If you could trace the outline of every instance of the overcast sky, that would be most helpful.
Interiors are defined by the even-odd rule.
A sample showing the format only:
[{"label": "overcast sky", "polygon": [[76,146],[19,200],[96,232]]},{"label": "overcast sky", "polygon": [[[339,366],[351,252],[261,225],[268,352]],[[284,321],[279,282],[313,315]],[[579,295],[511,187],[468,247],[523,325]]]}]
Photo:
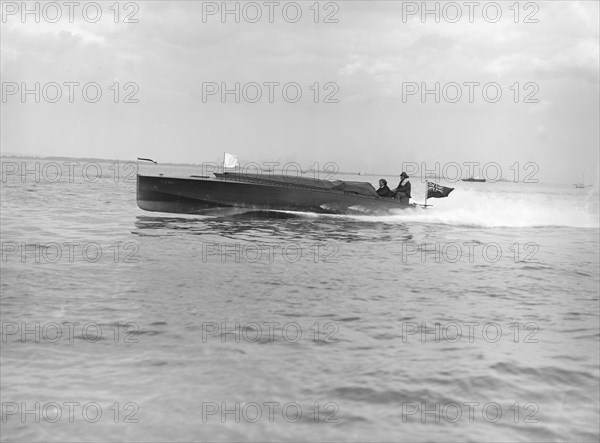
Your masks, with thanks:
[{"label": "overcast sky", "polygon": [[[588,181],[597,180],[599,155],[599,2],[539,1],[512,6],[514,2],[497,2],[501,10],[483,1],[471,10],[463,3],[429,2],[428,8],[439,7],[439,24],[434,13],[422,16],[422,2],[366,1],[309,2],[282,2],[246,4],[238,1],[240,24],[234,14],[220,16],[221,2],[161,1],[120,3],[118,18],[112,1],[102,3],[102,15],[98,20],[93,6],[83,12],[84,1],[74,8],[71,24],[69,7],[58,1],[62,17],[55,6],[31,3],[30,8],[40,7],[39,24],[34,13],[22,16],[21,2],[2,2],[1,59],[2,87],[1,145],[3,153],[132,159],[141,155],[162,162],[202,163],[221,160],[224,151],[237,154],[242,162],[294,161],[307,168],[316,163],[336,162],[342,171],[400,172],[403,162],[434,163],[498,162],[506,178],[512,178],[516,161],[523,175],[525,163],[534,162],[540,167],[537,176],[545,181],[576,182],[584,172]],[[240,83],[240,103],[235,103],[235,93],[220,97],[222,83],[232,90]],[[83,99],[82,86],[94,82],[85,97],[93,101],[98,86],[103,96],[93,104]],[[421,96],[422,83],[434,91],[436,82],[440,85],[439,104],[434,93]],[[39,104],[34,93],[22,96],[22,86],[33,90],[40,83]],[[253,82],[261,86],[262,97],[255,104],[257,89]],[[76,82],[72,98],[65,82]],[[58,89],[52,83],[60,84],[62,96],[55,104]],[[138,23],[122,23],[127,14]],[[295,82],[284,95],[283,85]],[[293,102],[299,86],[302,97]],[[494,103],[499,88],[502,96]]]}]

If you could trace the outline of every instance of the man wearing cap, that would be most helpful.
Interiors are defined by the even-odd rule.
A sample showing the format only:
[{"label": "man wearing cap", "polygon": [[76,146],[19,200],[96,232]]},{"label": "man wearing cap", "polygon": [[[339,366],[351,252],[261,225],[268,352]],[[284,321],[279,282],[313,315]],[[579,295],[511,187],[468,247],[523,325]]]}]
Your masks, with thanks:
[{"label": "man wearing cap", "polygon": [[406,172],[402,172],[400,176],[401,179],[398,187],[394,190],[395,194],[395,198],[398,199],[405,200],[406,203],[408,203],[411,196],[411,184],[408,179],[409,177]]}]

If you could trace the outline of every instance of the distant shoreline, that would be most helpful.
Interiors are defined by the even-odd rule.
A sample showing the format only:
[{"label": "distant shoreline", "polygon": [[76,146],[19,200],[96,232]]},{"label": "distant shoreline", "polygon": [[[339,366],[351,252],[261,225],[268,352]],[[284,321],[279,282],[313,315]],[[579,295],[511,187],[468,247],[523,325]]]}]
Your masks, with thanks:
[{"label": "distant shoreline", "polygon": [[[11,154],[0,154],[0,159],[35,159],[53,161],[71,161],[94,162],[119,162],[138,163],[137,158],[128,160],[112,158],[80,157],[50,156]],[[350,172],[346,171],[338,171],[333,175],[348,175],[360,177],[374,177],[381,178],[398,177],[400,173],[377,173],[357,171]],[[216,162],[192,163],[161,163],[158,165],[167,166],[177,166],[200,167],[204,164],[213,163],[221,164]],[[463,180],[448,180],[444,177],[437,177],[418,175],[412,175],[413,178],[437,180],[442,180],[451,183],[458,183]],[[494,181],[490,180],[484,183],[475,183],[476,186],[483,186],[492,185],[496,183],[513,183],[518,184],[522,182],[515,182],[502,178]],[[574,186],[574,184],[569,182],[541,182],[529,184],[554,184],[559,185]],[[317,172],[325,174],[331,174],[330,170],[318,170]],[[270,172],[284,171],[281,169],[276,169]],[[586,187],[594,187],[594,184],[587,184]],[[302,170],[303,174],[309,172],[309,170]],[[463,182],[471,185],[473,183]]]},{"label": "distant shoreline", "polygon": [[[1,154],[0,158],[32,159],[50,160],[57,161],[67,161],[72,160],[92,162],[138,162],[137,158],[127,160],[123,159],[111,158],[79,157],[50,156],[28,155],[6,154]],[[184,163],[160,163],[161,165],[174,166],[199,166],[202,164]]]}]

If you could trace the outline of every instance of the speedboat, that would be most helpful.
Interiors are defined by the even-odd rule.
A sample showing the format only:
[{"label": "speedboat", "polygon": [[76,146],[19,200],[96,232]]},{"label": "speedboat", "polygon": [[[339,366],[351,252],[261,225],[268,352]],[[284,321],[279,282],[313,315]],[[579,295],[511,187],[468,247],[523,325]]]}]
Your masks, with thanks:
[{"label": "speedboat", "polygon": [[170,177],[137,174],[137,203],[140,208],[147,211],[192,214],[201,214],[213,209],[222,208],[242,208],[254,211],[293,211],[335,214],[366,214],[391,213],[401,210],[412,209],[421,206],[407,201],[388,197],[380,197],[371,183],[338,180],[332,181],[313,178],[269,174],[253,174],[234,172],[223,172],[208,176]]}]

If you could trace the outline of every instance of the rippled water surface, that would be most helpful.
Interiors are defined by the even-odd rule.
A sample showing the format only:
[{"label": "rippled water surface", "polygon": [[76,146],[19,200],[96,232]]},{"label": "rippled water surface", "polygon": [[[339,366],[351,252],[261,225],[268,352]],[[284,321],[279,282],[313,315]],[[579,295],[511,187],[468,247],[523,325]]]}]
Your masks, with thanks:
[{"label": "rippled water surface", "polygon": [[[510,183],[458,184],[448,199],[433,200],[434,207],[385,216],[331,216],[283,213],[216,213],[206,217],[144,212],[135,205],[135,180],[128,180],[125,166],[117,178],[110,163],[99,163],[103,177],[91,180],[76,166],[73,182],[64,173],[60,180],[5,174],[2,179],[1,387],[2,391],[2,440],[35,441],[365,440],[372,441],[596,441],[599,437],[599,240],[597,187],[580,189],[559,185]],[[415,200],[425,186],[414,179]]]}]

